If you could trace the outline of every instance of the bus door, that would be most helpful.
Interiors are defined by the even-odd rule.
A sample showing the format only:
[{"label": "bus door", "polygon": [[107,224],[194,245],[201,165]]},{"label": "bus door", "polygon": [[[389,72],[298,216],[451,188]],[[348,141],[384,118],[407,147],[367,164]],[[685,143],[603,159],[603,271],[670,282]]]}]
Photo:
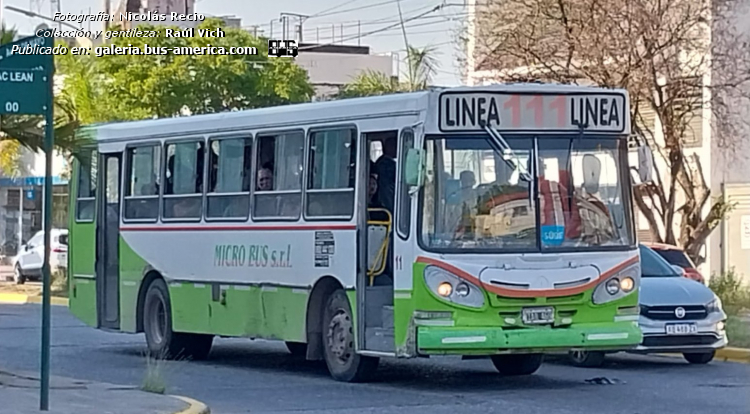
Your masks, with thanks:
[{"label": "bus door", "polygon": [[[395,171],[391,171],[386,174],[393,183],[384,183],[381,175],[367,177],[379,183],[372,186],[376,189],[375,202],[368,202],[367,215],[367,230],[364,242],[367,255],[367,273],[365,278],[364,301],[364,316],[359,320],[364,322],[364,350],[390,353],[395,352],[394,321],[394,281],[401,277],[410,277],[409,266],[411,249],[406,241],[409,236],[411,205],[408,189],[402,187],[401,179],[406,150],[414,147],[414,133],[411,127],[400,130],[367,134],[368,138],[364,141],[369,145],[378,139],[386,149],[386,145],[383,140],[396,139]],[[394,193],[378,198],[379,192],[386,190]],[[380,168],[373,163],[370,168]],[[380,203],[376,200],[391,200]],[[383,171],[375,171],[382,175]]]},{"label": "bus door", "polygon": [[100,328],[116,329],[120,328],[119,277],[119,239],[120,205],[121,165],[122,154],[101,154],[100,163],[103,172],[99,176],[99,188],[105,189],[100,199],[96,216],[97,226],[96,260],[97,310]]}]

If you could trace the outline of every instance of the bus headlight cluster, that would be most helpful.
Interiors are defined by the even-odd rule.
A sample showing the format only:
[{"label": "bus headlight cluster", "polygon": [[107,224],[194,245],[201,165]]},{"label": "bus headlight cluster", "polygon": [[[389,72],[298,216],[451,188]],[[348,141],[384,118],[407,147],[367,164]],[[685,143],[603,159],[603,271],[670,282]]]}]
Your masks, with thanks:
[{"label": "bus headlight cluster", "polygon": [[595,304],[601,304],[613,301],[621,298],[635,291],[640,280],[640,264],[634,264],[607,279],[598,285],[594,291],[592,299]]},{"label": "bus headlight cluster", "polygon": [[427,266],[424,272],[425,283],[431,291],[444,300],[460,305],[475,308],[482,308],[485,303],[485,296],[483,291],[480,287],[436,266]]}]

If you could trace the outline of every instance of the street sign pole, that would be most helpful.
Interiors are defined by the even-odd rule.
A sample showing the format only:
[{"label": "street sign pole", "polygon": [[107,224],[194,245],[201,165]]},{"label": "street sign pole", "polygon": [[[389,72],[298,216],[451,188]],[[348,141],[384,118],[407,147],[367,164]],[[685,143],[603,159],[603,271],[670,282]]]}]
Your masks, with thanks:
[{"label": "street sign pole", "polygon": [[54,140],[54,70],[54,64],[44,68],[47,91],[45,113],[46,118],[44,146],[46,164],[45,169],[43,223],[44,227],[43,297],[42,316],[42,330],[40,410],[49,411],[49,386],[50,366],[51,306],[50,302],[51,290],[50,260],[51,246],[51,222],[53,205],[52,200],[52,160]]}]

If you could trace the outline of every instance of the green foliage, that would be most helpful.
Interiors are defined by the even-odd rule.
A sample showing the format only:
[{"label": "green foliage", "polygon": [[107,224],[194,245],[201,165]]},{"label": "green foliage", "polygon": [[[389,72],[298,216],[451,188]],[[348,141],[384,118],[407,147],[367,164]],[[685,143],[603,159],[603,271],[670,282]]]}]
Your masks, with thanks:
[{"label": "green foliage", "polygon": [[750,310],[750,288],[744,283],[740,275],[737,275],[733,267],[729,271],[720,275],[715,275],[710,278],[709,284],[709,288],[721,299],[725,312],[730,315],[736,315],[745,310]]},{"label": "green foliage", "polygon": [[731,347],[750,348],[750,324],[747,320],[743,320],[736,316],[729,316],[726,325],[727,336]]},{"label": "green foliage", "polygon": [[[69,55],[59,58],[61,72],[66,75],[64,90],[66,95],[70,96],[84,124],[104,122],[179,116],[187,113],[194,114],[213,113],[309,101],[314,91],[308,81],[306,71],[288,59],[268,59],[266,42],[238,28],[227,28],[220,19],[207,19],[195,30],[222,27],[227,36],[222,38],[190,37],[165,37],[166,30],[174,27],[143,25],[138,30],[160,32],[160,37],[114,38],[109,46],[146,48],[168,48],[168,54],[134,54],[73,56]],[[215,47],[255,47],[259,54],[237,55],[197,54],[183,52],[183,48],[209,47]]]},{"label": "green foliage", "polygon": [[405,75],[406,81],[401,83],[382,72],[367,70],[362,72],[350,83],[345,86],[337,96],[343,98],[383,95],[402,92],[412,92],[428,89],[437,68],[437,62],[435,58],[435,48],[427,47],[420,49],[409,46],[407,50],[407,67]]}]

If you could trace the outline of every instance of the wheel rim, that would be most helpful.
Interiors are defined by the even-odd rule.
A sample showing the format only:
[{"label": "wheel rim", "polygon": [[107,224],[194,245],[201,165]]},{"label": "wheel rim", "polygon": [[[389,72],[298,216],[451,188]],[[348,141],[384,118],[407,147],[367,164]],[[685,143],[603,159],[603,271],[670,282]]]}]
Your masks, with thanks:
[{"label": "wheel rim", "polygon": [[163,342],[167,328],[166,310],[163,301],[157,298],[151,302],[149,307],[150,331],[155,343],[160,344]]},{"label": "wheel rim", "polygon": [[577,350],[579,351],[572,351],[571,354],[572,358],[577,362],[583,362],[586,358],[588,354],[588,352],[587,351],[583,351]]},{"label": "wheel rim", "polygon": [[353,327],[350,316],[344,310],[339,310],[333,317],[328,325],[327,338],[327,346],[330,352],[339,364],[344,365],[348,363],[352,357],[353,353]]}]

